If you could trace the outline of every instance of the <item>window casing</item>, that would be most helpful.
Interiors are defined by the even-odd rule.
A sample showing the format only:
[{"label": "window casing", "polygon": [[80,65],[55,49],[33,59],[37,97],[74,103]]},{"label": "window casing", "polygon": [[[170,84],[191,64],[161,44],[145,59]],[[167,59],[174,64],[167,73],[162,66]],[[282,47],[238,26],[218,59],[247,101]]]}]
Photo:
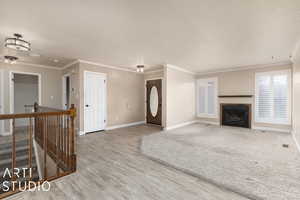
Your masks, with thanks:
[{"label": "window casing", "polygon": [[255,121],[261,123],[284,124],[291,124],[291,70],[282,70],[280,71],[274,71],[270,72],[256,73],[255,78]]},{"label": "window casing", "polygon": [[217,103],[218,85],[218,79],[216,78],[210,78],[208,79],[198,79],[197,82],[197,115],[198,117],[213,118],[217,118],[217,111],[218,107]]}]

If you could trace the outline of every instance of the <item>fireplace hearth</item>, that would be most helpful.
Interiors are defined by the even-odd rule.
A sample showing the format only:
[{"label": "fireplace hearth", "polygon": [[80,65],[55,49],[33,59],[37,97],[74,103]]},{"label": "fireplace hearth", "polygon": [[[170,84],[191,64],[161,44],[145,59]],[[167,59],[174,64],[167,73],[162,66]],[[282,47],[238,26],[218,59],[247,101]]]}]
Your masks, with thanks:
[{"label": "fireplace hearth", "polygon": [[251,128],[251,105],[249,104],[221,104],[221,118],[220,116],[221,121],[221,125],[230,126],[247,128]]}]

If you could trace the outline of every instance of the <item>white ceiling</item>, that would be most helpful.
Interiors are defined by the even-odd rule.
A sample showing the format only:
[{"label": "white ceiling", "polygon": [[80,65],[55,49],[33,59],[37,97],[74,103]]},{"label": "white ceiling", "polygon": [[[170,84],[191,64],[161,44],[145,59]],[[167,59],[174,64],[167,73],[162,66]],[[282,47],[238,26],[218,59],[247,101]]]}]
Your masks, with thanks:
[{"label": "white ceiling", "polygon": [[300,38],[300,0],[294,0],[108,0],[53,0],[49,1],[35,0],[0,0],[0,41],[16,32],[21,34],[32,43],[33,50],[38,50],[40,54],[79,59],[122,67],[134,67],[143,58],[146,65],[153,66],[169,63],[196,72],[225,69],[240,66],[272,63],[282,61],[287,61],[295,48],[297,42]]}]

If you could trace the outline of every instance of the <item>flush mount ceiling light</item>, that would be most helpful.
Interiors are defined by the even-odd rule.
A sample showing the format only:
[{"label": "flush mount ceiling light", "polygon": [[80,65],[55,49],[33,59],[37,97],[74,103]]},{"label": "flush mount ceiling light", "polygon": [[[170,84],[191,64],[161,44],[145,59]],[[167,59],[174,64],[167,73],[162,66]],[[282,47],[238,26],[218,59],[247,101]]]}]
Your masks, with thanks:
[{"label": "flush mount ceiling light", "polygon": [[144,65],[137,65],[137,72],[142,73],[144,72]]},{"label": "flush mount ceiling light", "polygon": [[20,34],[15,33],[14,36],[15,37],[7,38],[5,40],[5,47],[6,47],[17,50],[25,51],[29,51],[31,50],[30,47],[31,46],[30,43],[22,39],[22,35]]},{"label": "flush mount ceiling light", "polygon": [[13,56],[4,56],[4,63],[13,64],[15,64],[18,59],[17,57]]}]

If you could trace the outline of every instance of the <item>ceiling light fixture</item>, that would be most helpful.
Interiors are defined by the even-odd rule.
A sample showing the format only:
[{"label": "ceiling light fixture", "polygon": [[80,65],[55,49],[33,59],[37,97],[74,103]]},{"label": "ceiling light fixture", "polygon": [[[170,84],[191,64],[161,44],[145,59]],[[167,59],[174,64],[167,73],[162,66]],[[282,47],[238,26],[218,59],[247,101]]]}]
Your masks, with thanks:
[{"label": "ceiling light fixture", "polygon": [[142,73],[144,72],[144,65],[137,65],[137,72]]},{"label": "ceiling light fixture", "polygon": [[17,33],[16,34],[15,32],[14,37],[8,38],[5,39],[5,47],[6,47],[17,50],[25,51],[29,51],[31,50],[30,48],[31,44],[28,42],[22,39],[22,35]]},{"label": "ceiling light fixture", "polygon": [[4,63],[13,64],[15,64],[17,62],[18,58],[14,56],[4,56]]}]

